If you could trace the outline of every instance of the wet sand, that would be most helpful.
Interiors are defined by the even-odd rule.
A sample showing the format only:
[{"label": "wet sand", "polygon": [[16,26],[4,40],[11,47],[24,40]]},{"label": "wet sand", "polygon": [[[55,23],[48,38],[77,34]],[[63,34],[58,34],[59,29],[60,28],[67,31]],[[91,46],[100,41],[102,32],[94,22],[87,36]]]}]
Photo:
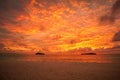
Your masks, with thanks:
[{"label": "wet sand", "polygon": [[120,64],[118,63],[87,63],[71,62],[61,62],[53,61],[55,62],[45,61],[13,61],[0,61],[0,80],[120,80]]}]

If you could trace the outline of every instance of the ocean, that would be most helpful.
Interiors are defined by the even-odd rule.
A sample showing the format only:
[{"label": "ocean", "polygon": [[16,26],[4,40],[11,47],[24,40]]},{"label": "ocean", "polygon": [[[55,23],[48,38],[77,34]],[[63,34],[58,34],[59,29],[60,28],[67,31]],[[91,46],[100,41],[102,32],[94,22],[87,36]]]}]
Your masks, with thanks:
[{"label": "ocean", "polygon": [[54,61],[61,62],[72,62],[87,63],[120,63],[120,54],[105,54],[91,55],[83,55],[77,54],[67,55],[69,54],[65,55],[61,54],[63,55],[58,54],[60,55],[51,54],[53,55],[8,55],[2,56],[0,57],[0,61],[38,61],[43,62],[47,61],[51,62],[49,61],[54,62]]},{"label": "ocean", "polygon": [[9,54],[11,55],[0,55],[0,80],[120,80],[120,55],[114,54],[110,55],[106,54],[106,55],[101,54],[95,55],[81,55],[77,54],[67,55],[30,55],[13,55]]}]

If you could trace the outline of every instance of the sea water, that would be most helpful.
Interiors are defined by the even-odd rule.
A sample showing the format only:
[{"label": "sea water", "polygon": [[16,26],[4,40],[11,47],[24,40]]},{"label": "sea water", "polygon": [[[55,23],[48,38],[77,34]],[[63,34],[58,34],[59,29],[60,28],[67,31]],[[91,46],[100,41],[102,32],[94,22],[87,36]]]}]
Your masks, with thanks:
[{"label": "sea water", "polygon": [[120,54],[104,54],[90,55],[83,55],[77,54],[74,54],[70,55],[12,55],[14,56],[8,55],[4,56],[0,56],[0,61],[39,61],[43,62],[48,61],[52,61],[55,62],[53,61],[64,62],[72,62],[87,63],[120,63]]}]

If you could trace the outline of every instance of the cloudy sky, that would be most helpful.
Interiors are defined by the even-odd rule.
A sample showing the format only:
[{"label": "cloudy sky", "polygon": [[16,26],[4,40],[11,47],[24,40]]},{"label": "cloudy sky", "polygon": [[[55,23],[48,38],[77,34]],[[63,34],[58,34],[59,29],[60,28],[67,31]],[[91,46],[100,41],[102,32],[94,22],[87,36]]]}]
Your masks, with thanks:
[{"label": "cloudy sky", "polygon": [[120,0],[0,0],[0,50],[3,51],[7,51],[11,50],[12,51],[36,51],[41,50],[39,51],[56,52],[63,52],[89,48],[93,50],[100,49],[115,49],[120,50]]}]

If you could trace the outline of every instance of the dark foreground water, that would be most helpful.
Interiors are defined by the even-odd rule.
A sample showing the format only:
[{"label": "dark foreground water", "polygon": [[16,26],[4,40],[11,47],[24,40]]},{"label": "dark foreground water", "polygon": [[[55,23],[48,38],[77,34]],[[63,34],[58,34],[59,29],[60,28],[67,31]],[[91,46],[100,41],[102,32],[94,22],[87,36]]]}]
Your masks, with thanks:
[{"label": "dark foreground water", "polygon": [[1,55],[0,58],[0,80],[120,80],[120,55],[47,55],[43,56],[29,55]]}]

